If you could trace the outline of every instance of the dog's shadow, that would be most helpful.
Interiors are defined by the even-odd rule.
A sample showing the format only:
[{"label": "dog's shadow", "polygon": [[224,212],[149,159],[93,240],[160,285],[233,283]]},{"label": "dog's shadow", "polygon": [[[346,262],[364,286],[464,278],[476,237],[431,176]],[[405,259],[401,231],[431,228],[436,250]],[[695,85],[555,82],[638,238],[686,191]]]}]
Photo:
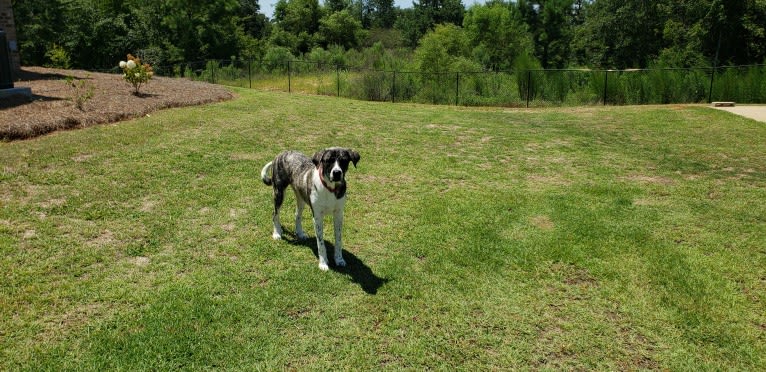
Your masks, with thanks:
[{"label": "dog's shadow", "polygon": [[[347,250],[344,250],[343,257],[346,263],[346,267],[339,267],[334,264],[333,255],[335,249],[335,245],[325,239],[325,244],[327,251],[328,260],[332,271],[347,275],[351,281],[359,285],[366,293],[375,295],[380,287],[387,283],[389,279],[380,277],[374,274],[371,268],[369,267],[356,256]],[[285,232],[282,238],[291,245],[309,247],[312,251],[314,256],[318,259],[318,251],[315,237],[310,237],[304,240],[298,239],[294,234]]]}]

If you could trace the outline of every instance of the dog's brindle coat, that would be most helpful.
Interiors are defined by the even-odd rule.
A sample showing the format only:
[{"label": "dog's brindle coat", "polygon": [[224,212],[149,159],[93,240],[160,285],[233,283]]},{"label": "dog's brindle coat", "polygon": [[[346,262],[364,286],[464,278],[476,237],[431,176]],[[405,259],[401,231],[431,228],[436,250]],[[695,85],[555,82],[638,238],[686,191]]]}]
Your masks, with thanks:
[{"label": "dog's brindle coat", "polygon": [[[273,186],[274,209],[273,216],[274,231],[272,237],[281,240],[282,229],[279,219],[279,212],[284,199],[284,192],[288,185],[292,187],[296,197],[295,234],[301,240],[308,238],[302,228],[302,213],[306,203],[311,207],[316,236],[320,270],[328,270],[328,261],[323,236],[323,219],[326,214],[333,214],[335,242],[334,259],[337,266],[345,266],[346,264],[342,256],[342,242],[341,233],[346,190],[345,176],[350,162],[355,166],[360,159],[359,153],[349,149],[333,147],[315,153],[311,159],[301,153],[294,151],[285,151],[276,156],[274,160],[265,165],[261,172],[261,179],[267,185]],[[271,169],[272,176],[268,177]]]}]

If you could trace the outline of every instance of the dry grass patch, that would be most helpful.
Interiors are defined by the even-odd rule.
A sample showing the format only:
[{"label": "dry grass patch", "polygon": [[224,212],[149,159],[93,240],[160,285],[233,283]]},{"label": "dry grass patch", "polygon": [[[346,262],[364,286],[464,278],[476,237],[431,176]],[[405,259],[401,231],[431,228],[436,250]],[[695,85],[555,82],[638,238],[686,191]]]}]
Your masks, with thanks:
[{"label": "dry grass patch", "polygon": [[530,223],[534,226],[542,230],[548,231],[553,230],[555,226],[552,220],[548,216],[542,215],[537,216],[530,217]]},{"label": "dry grass patch", "polygon": [[669,177],[661,176],[654,176],[635,174],[637,175],[630,175],[622,179],[624,179],[633,182],[648,184],[653,184],[657,185],[670,186],[675,184],[675,180]]}]

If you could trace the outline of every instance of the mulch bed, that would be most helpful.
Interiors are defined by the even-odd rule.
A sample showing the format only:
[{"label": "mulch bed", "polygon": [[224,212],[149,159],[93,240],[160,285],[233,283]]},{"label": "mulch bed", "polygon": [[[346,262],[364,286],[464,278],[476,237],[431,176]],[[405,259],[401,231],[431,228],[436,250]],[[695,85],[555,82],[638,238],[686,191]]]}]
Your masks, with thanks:
[{"label": "mulch bed", "polygon": [[[160,109],[196,105],[232,99],[234,94],[222,86],[176,78],[155,77],[142,87],[140,96],[134,95],[132,86],[123,80],[122,75],[118,74],[95,73],[78,70],[67,70],[36,67],[24,67],[20,75],[20,81],[14,82],[14,87],[29,87],[32,91],[32,99],[16,96],[0,99],[0,140],[24,139],[63,129],[80,128],[106,123],[110,123],[143,116]],[[73,102],[74,90],[66,82],[66,76],[74,77],[75,81],[84,80],[86,85],[92,84],[94,91],[93,97],[85,102],[81,111]]]}]

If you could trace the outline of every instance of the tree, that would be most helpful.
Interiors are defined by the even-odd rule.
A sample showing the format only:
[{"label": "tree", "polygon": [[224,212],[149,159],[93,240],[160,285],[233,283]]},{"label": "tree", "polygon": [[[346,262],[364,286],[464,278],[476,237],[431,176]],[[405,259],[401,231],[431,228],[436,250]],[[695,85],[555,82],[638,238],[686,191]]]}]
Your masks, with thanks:
[{"label": "tree", "polygon": [[239,0],[240,5],[238,13],[239,21],[241,24],[245,33],[250,36],[259,39],[268,36],[268,32],[270,31],[270,24],[266,16],[260,12],[260,7],[257,0]]},{"label": "tree", "polygon": [[304,33],[311,35],[318,31],[319,27],[319,21],[322,15],[318,0],[279,0],[275,6],[274,19],[275,23],[284,30],[297,35]]},{"label": "tree", "polygon": [[235,54],[238,50],[242,29],[237,14],[240,8],[239,0],[215,0],[200,2],[189,0],[164,0],[160,6],[162,16],[161,27],[163,34],[163,47],[168,50],[173,59],[192,61],[211,58],[227,58]]},{"label": "tree", "polygon": [[322,17],[322,10],[317,0],[279,0],[275,6],[274,20],[279,28],[296,36],[297,38],[297,46],[292,50],[296,53],[306,53],[310,51],[316,43],[316,38],[315,34],[319,31],[319,22]]},{"label": "tree", "polygon": [[394,28],[400,32],[402,36],[404,44],[408,47],[413,49],[417,47],[418,42],[428,28],[422,24],[421,19],[414,9],[410,8],[397,10],[399,11],[394,24]]},{"label": "tree", "polygon": [[113,67],[120,58],[124,58],[125,51],[140,48],[139,41],[132,38],[137,35],[130,35],[129,30],[130,14],[108,14],[101,11],[90,2],[91,1],[70,1],[66,7],[66,31],[61,35],[65,48],[69,52],[74,67],[95,67],[100,68]]},{"label": "tree", "polygon": [[415,47],[418,40],[436,25],[450,23],[456,25],[462,25],[463,18],[465,10],[461,0],[422,0],[413,3],[413,9],[406,9],[399,13],[399,16],[394,26],[402,32],[406,42],[410,47]]},{"label": "tree", "polygon": [[712,58],[718,48],[718,39],[721,38],[719,59],[728,63],[737,64],[762,63],[766,57],[766,0],[709,0],[711,4],[709,12],[702,24],[702,30],[709,30],[708,36],[704,37],[702,44],[703,53]]},{"label": "tree", "polygon": [[413,5],[416,12],[421,13],[421,15],[426,21],[428,28],[430,28],[437,24],[450,23],[457,25],[461,25],[465,11],[465,8],[461,0],[419,0],[418,2],[414,2]]},{"label": "tree", "polygon": [[590,66],[610,68],[620,68],[643,67],[657,58],[662,45],[662,32],[664,24],[657,9],[657,2],[633,0],[629,1],[617,0],[597,0],[584,6],[585,19],[584,23],[575,29],[575,35],[573,39],[575,54],[581,58],[577,63]]},{"label": "tree", "polygon": [[364,12],[366,23],[366,28],[389,28],[393,26],[395,19],[395,14],[393,5],[395,1],[391,0],[364,0]]},{"label": "tree", "polygon": [[571,0],[543,0],[533,1],[519,0],[516,4],[529,28],[532,35],[535,47],[534,55],[540,60],[544,68],[563,68],[569,63],[570,55],[570,47],[573,31],[575,3]]},{"label": "tree", "polygon": [[346,9],[350,8],[351,4],[351,0],[325,0],[324,5],[327,11],[332,13],[333,12],[337,12]]},{"label": "tree", "polygon": [[282,47],[294,54],[298,53],[299,41],[298,36],[292,33],[285,31],[278,27],[275,27],[270,36],[268,42],[273,46],[277,46]]},{"label": "tree", "polygon": [[656,62],[661,66],[680,67],[687,67],[708,65],[712,60],[708,61],[703,54],[703,40],[709,37],[709,30],[704,30],[703,24],[710,24],[711,19],[705,19],[710,10],[712,5],[710,1],[687,1],[682,0],[659,4],[658,9],[664,21],[662,33],[663,45]]},{"label": "tree", "polygon": [[532,53],[532,39],[527,30],[527,26],[522,22],[520,13],[516,8],[501,2],[495,2],[484,5],[474,5],[467,12],[464,19],[463,26],[473,48],[474,59],[481,63],[485,68],[496,69],[510,69],[513,62],[519,55]]},{"label": "tree", "polygon": [[[53,60],[70,62],[73,68],[113,68],[114,62],[128,53],[134,53],[155,65],[234,56],[259,59],[271,45],[283,46],[295,55],[305,54],[316,46],[341,45],[346,49],[383,40],[387,48],[404,45],[424,53],[422,37],[442,24],[462,25],[468,41],[469,57],[486,68],[508,69],[521,54],[548,67],[563,67],[574,65],[615,68],[644,67],[656,64],[682,67],[712,65],[718,53],[718,64],[761,64],[766,58],[766,0],[489,0],[466,11],[461,0],[416,0],[410,9],[394,8],[392,0],[326,0],[324,8],[315,0],[278,0],[273,23],[261,14],[258,0],[210,0],[204,2],[180,0],[13,0],[23,65],[53,64]],[[365,38],[360,29],[370,29],[371,38]]]},{"label": "tree", "polygon": [[418,64],[420,71],[432,73],[448,71],[455,59],[461,57],[465,58],[470,56],[470,51],[469,40],[463,29],[452,24],[442,24],[436,26],[434,30],[427,33],[421,40],[419,46],[415,51],[415,58]]},{"label": "tree", "polygon": [[61,36],[64,32],[65,20],[64,5],[58,0],[25,0],[12,2],[16,24],[19,25],[18,30],[19,47],[23,65],[40,65],[44,64],[47,50],[55,44],[62,44]]},{"label": "tree", "polygon": [[353,48],[358,46],[363,35],[362,24],[350,14],[349,10],[345,9],[338,12],[333,13],[325,17],[320,20],[319,32],[320,38],[324,41],[325,45],[339,45],[345,48]]}]

